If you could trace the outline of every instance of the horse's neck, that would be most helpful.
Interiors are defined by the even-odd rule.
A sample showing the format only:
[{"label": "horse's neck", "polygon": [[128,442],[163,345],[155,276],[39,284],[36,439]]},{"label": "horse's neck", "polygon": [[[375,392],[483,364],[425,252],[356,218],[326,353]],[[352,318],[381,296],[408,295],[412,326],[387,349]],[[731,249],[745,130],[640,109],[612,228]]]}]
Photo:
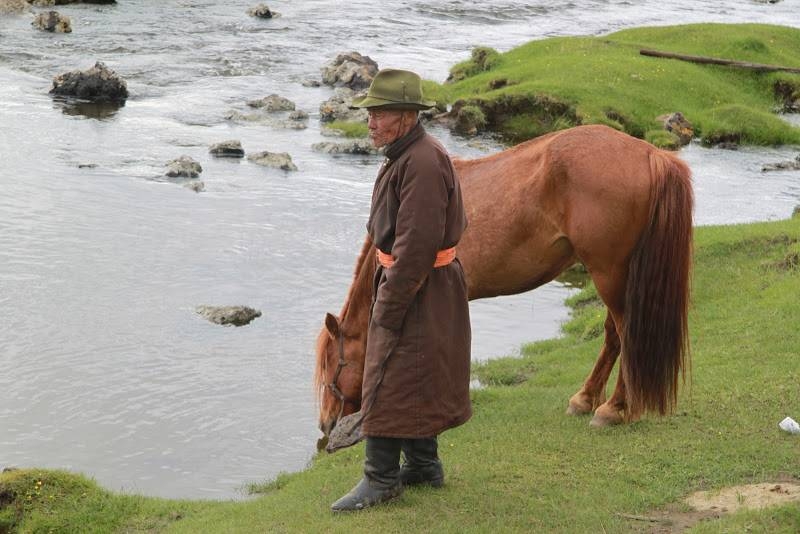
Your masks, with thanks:
[{"label": "horse's neck", "polygon": [[372,282],[375,270],[374,248],[368,236],[357,262],[355,274],[344,306],[340,315],[343,327],[349,334],[366,333],[372,297]]}]

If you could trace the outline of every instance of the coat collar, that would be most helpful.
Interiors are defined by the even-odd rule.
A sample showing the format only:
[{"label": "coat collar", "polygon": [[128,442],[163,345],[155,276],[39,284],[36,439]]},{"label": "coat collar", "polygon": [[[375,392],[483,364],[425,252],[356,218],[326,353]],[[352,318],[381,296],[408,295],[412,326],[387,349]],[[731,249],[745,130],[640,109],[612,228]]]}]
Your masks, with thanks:
[{"label": "coat collar", "polygon": [[425,134],[425,130],[419,120],[416,125],[407,133],[402,137],[394,141],[388,145],[385,150],[385,156],[390,160],[395,160],[399,157],[413,144]]}]

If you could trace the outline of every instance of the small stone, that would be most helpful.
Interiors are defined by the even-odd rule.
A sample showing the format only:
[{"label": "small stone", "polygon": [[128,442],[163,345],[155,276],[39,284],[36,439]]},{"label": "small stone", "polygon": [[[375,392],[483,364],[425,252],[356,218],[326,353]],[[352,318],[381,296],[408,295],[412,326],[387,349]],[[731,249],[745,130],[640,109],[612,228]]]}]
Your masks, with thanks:
[{"label": "small stone", "polygon": [[193,191],[197,193],[203,192],[205,189],[205,185],[203,181],[197,180],[192,180],[183,184],[183,188],[184,187]]},{"label": "small stone", "polygon": [[37,15],[32,24],[35,28],[45,31],[57,33],[71,33],[72,31],[70,18],[68,16],[59,14],[57,11],[48,11]]},{"label": "small stone", "polygon": [[291,157],[287,152],[275,153],[267,151],[263,151],[258,153],[248,155],[247,159],[257,164],[270,167],[276,168],[287,171],[297,171],[298,169],[292,161]]},{"label": "small stone", "polygon": [[230,140],[217,143],[210,147],[209,152],[216,157],[223,157],[242,158],[245,154],[240,141],[236,140]]},{"label": "small stone", "polygon": [[271,11],[267,5],[263,4],[258,4],[258,5],[248,10],[248,14],[253,17],[265,19],[270,19],[278,16],[278,13]]},{"label": "small stone", "polygon": [[272,94],[261,99],[251,101],[247,102],[250,107],[258,108],[268,112],[279,111],[294,111],[296,107],[294,102],[275,94]]},{"label": "small stone", "polygon": [[327,154],[343,154],[366,155],[375,155],[380,153],[368,139],[355,139],[350,141],[340,142],[323,142],[312,144],[312,150]]},{"label": "small stone", "polygon": [[188,156],[184,155],[167,163],[168,169],[165,176],[172,177],[176,177],[197,178],[202,171],[200,164]]},{"label": "small stone", "polygon": [[262,315],[261,311],[245,306],[213,306],[201,305],[196,308],[196,313],[204,317],[211,322],[222,325],[226,325],[243,326],[248,324],[253,320]]}]

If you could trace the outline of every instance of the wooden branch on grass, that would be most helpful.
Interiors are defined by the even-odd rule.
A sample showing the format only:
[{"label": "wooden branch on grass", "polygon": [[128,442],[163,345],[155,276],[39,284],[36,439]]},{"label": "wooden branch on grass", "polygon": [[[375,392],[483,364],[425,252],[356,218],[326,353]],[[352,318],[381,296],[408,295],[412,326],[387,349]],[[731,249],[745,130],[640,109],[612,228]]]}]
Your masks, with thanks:
[{"label": "wooden branch on grass", "polygon": [[649,49],[640,49],[640,54],[647,56],[674,59],[702,64],[709,64],[722,65],[753,70],[760,72],[774,72],[779,71],[800,74],[800,68],[747,62],[710,57],[689,55],[666,52]]}]

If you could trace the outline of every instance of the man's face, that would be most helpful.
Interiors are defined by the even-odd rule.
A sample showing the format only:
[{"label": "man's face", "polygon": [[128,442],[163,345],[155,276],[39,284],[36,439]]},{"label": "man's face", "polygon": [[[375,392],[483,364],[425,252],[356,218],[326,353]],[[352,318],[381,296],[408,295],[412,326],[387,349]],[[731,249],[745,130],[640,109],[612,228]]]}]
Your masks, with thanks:
[{"label": "man's face", "polygon": [[408,114],[407,112],[396,110],[381,110],[369,110],[368,121],[369,135],[370,139],[375,147],[379,148],[389,144],[403,135],[409,123]]}]

